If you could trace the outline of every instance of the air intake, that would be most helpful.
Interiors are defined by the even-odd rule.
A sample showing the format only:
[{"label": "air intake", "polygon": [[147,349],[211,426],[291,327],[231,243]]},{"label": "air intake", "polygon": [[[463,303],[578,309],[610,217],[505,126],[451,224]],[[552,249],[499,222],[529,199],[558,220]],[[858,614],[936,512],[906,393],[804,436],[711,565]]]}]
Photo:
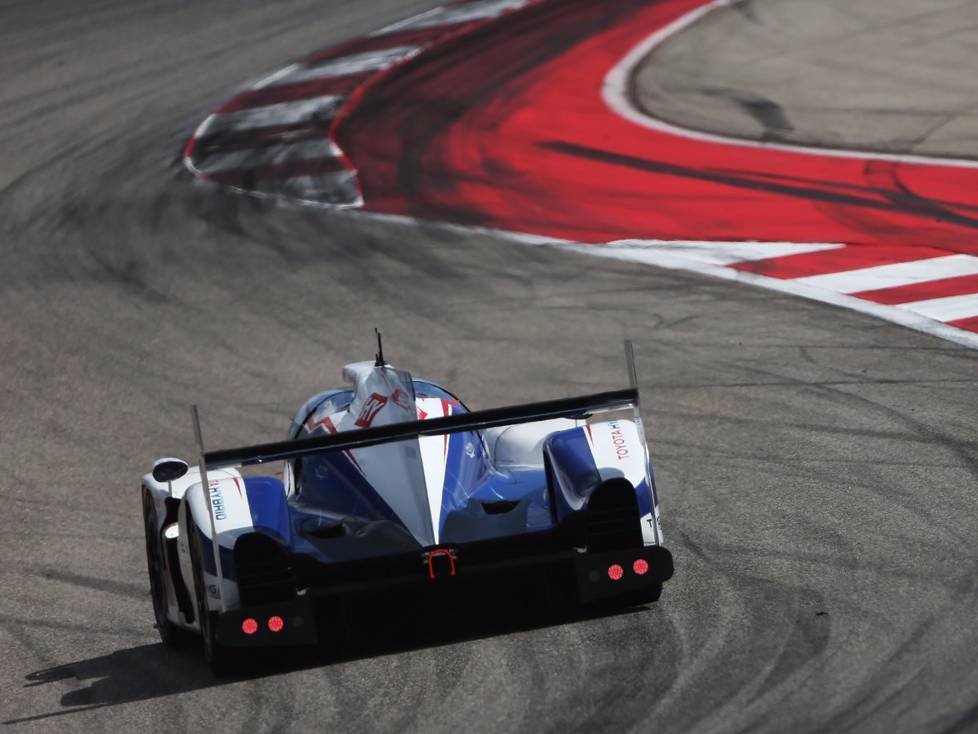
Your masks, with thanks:
[{"label": "air intake", "polygon": [[625,478],[615,478],[603,482],[590,496],[587,507],[585,524],[587,550],[593,553],[632,548],[641,548],[643,544],[639,511],[634,487]]},{"label": "air intake", "polygon": [[239,537],[235,543],[234,555],[240,598],[243,605],[260,604],[291,599],[296,596],[296,580],[286,552],[279,542],[268,536],[258,533],[249,533]]}]

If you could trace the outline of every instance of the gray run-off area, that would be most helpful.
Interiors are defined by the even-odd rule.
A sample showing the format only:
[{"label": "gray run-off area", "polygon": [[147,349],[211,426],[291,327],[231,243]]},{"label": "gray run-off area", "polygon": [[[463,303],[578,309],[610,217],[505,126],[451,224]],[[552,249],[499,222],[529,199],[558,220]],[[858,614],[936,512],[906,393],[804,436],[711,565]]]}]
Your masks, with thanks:
[{"label": "gray run-off area", "polygon": [[640,107],[650,115],[686,128],[742,138],[858,150],[978,159],[978,2],[966,0],[748,0],[718,9],[653,50],[635,75],[632,92]]},{"label": "gray run-off area", "polygon": [[[6,732],[572,732],[968,732],[978,727],[978,551],[978,353],[865,316],[728,282],[475,236],[266,203],[194,185],[177,162],[181,146],[197,124],[232,90],[312,50],[424,9],[430,2],[287,0],[271,3],[230,0],[0,0],[0,712],[0,731]],[[187,404],[199,402],[208,445],[218,448],[282,438],[296,406],[314,392],[337,383],[343,363],[372,356],[374,325],[384,329],[386,355],[397,365],[453,387],[474,409],[622,387],[622,338],[636,342],[646,422],[656,462],[666,536],[678,567],[659,604],[619,614],[534,627],[466,625],[467,634],[421,635],[418,621],[389,608],[388,647],[228,680],[213,678],[197,650],[167,652],[152,626],[138,480],[157,456],[194,454]]]}]

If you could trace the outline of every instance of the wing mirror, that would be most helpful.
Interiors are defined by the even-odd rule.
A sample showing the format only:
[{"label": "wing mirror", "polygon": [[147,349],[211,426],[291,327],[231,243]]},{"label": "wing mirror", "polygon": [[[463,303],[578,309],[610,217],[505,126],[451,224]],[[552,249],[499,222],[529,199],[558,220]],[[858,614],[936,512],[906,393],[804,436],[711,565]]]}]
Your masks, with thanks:
[{"label": "wing mirror", "polygon": [[152,470],[152,476],[158,482],[165,483],[174,481],[182,477],[187,473],[189,466],[187,463],[179,459],[168,458],[157,461]]}]

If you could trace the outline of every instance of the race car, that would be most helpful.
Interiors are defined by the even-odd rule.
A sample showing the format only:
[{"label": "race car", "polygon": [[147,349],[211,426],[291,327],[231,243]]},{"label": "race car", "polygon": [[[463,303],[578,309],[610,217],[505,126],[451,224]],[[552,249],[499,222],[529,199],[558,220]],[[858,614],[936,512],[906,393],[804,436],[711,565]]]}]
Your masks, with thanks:
[{"label": "race car", "polygon": [[[472,412],[448,389],[387,364],[379,347],[376,360],[349,364],[342,371],[350,387],[330,389],[307,400],[293,417],[286,441],[205,453],[195,406],[191,411],[200,455],[197,466],[176,458],[159,459],[141,483],[148,569],[157,628],[164,644],[172,647],[201,636],[205,657],[216,672],[227,672],[247,649],[320,644],[338,601],[370,593],[392,602],[404,594],[422,595],[482,584],[519,570],[564,588],[574,605],[631,605],[656,601],[674,569],[671,555],[663,545],[655,485],[642,426],[631,345],[626,343],[630,389]],[[281,469],[256,476],[252,467],[273,463]],[[626,416],[599,420],[612,411]]]}]

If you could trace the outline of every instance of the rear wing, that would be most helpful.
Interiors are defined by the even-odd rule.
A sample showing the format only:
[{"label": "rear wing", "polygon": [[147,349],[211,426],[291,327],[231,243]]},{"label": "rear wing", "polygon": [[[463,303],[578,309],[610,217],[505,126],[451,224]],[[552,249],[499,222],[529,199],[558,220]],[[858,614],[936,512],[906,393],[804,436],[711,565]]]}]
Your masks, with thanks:
[{"label": "rear wing", "polygon": [[582,418],[598,413],[625,409],[638,405],[638,393],[635,388],[513,406],[503,407],[418,421],[410,421],[363,429],[263,444],[247,447],[205,452],[203,457],[208,469],[253,465],[286,460],[320,452],[359,449],[390,442],[424,436],[434,436],[560,418]]}]

